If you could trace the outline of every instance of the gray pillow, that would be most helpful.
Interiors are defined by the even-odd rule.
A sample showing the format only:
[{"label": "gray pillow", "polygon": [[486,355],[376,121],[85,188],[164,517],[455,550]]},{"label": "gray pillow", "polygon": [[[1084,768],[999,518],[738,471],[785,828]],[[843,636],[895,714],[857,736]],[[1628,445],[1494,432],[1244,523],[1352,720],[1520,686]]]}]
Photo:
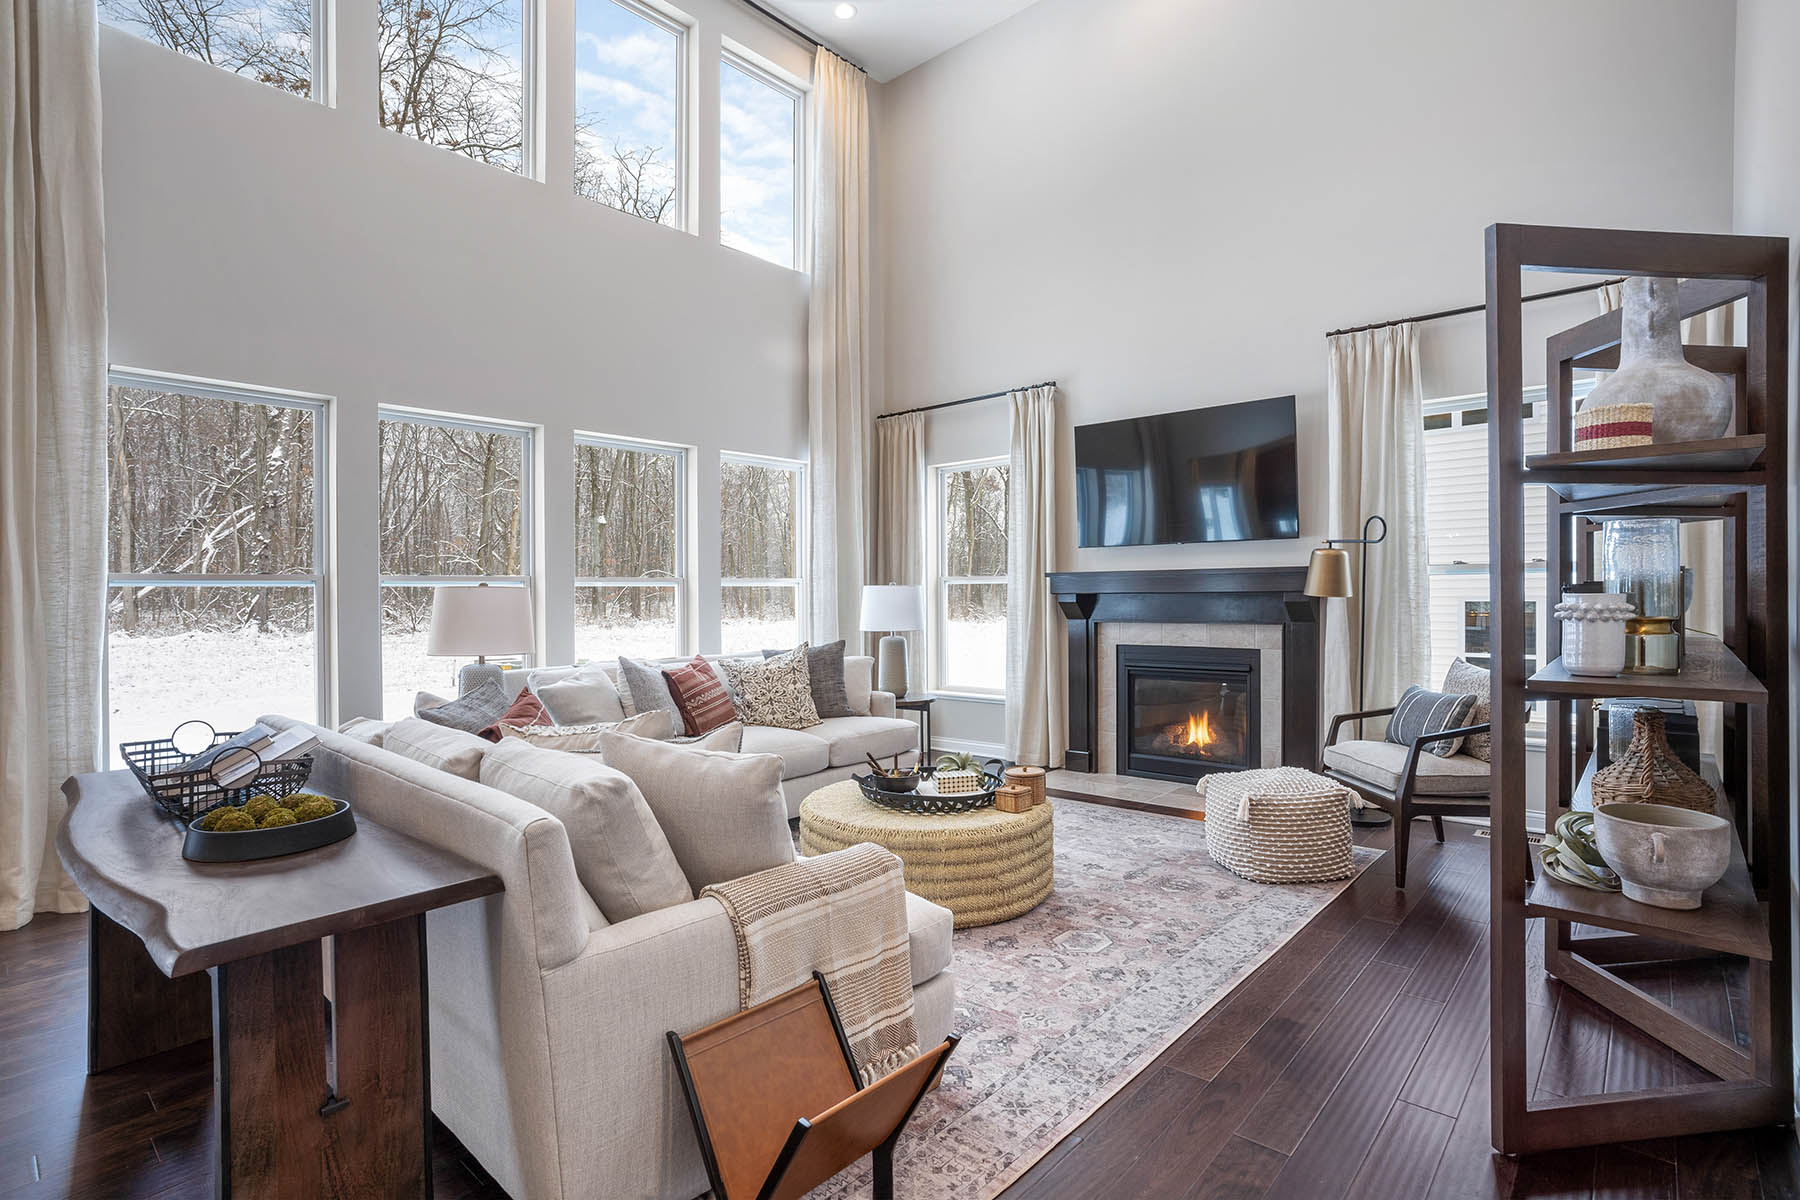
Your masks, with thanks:
[{"label": "gray pillow", "polygon": [[626,718],[616,687],[603,669],[596,666],[587,668],[569,678],[535,688],[535,693],[557,725],[580,725],[618,722]]},{"label": "gray pillow", "polygon": [[511,708],[512,700],[496,681],[490,679],[464,697],[440,706],[417,711],[419,717],[432,723],[476,734],[494,724]]},{"label": "gray pillow", "polygon": [[[1445,693],[1474,695],[1478,699],[1467,719],[1467,724],[1483,724],[1491,721],[1491,677],[1488,669],[1472,664],[1458,657],[1447,670],[1442,689]],[[1464,752],[1481,761],[1491,761],[1491,734],[1484,733],[1471,735],[1465,739]]]},{"label": "gray pillow", "polygon": [[[827,645],[810,647],[807,656],[810,689],[819,718],[858,715],[851,707],[846,688],[845,663],[845,643],[842,639]],[[787,651],[765,649],[761,652],[766,660]]]},{"label": "gray pillow", "polygon": [[653,711],[666,711],[674,716],[678,725],[682,722],[681,713],[658,666],[622,657],[619,660],[620,677],[631,694],[635,714]]},{"label": "gray pillow", "polygon": [[[1438,693],[1410,685],[1402,696],[1389,720],[1386,732],[1386,741],[1409,746],[1420,736],[1462,727],[1472,723],[1469,717],[1478,699],[1475,695]],[[1423,749],[1437,757],[1450,757],[1461,749],[1463,739],[1459,737],[1428,743]]]},{"label": "gray pillow", "polygon": [[632,778],[661,828],[689,883],[696,889],[794,861],[795,854],[781,787],[782,760],[777,755],[720,753],[607,732],[599,736],[605,762]]}]

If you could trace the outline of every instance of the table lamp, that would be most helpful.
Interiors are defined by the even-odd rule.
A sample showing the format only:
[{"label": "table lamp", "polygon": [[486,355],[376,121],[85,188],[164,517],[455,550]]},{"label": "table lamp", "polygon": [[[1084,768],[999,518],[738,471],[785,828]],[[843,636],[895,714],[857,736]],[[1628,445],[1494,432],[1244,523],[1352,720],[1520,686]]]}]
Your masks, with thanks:
[{"label": "table lamp", "polygon": [[903,699],[907,693],[908,670],[906,641],[899,632],[922,629],[924,624],[922,590],[918,585],[867,585],[862,589],[861,608],[861,630],[867,633],[885,633],[878,646],[877,688]]},{"label": "table lamp", "polygon": [[525,655],[534,651],[534,633],[529,590],[520,586],[493,586],[483,583],[475,585],[446,585],[435,587],[426,653],[436,656],[475,657],[475,662],[464,666],[459,674],[460,695],[466,695],[490,679],[499,682],[503,668],[485,662],[487,656]]}]

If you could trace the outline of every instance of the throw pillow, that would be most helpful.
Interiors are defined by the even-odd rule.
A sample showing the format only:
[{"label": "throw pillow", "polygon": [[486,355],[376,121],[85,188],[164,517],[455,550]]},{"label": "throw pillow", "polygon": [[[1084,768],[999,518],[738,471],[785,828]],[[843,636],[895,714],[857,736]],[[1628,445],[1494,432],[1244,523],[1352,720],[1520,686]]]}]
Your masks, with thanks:
[{"label": "throw pillow", "polygon": [[[1460,727],[1472,723],[1468,718],[1476,702],[1474,695],[1454,695],[1428,691],[1417,686],[1409,686],[1387,722],[1386,741],[1409,746],[1417,737]],[[1439,757],[1450,757],[1461,749],[1462,737],[1428,743],[1423,749]]]},{"label": "throw pillow", "polygon": [[[1468,724],[1485,724],[1491,720],[1491,675],[1489,670],[1458,658],[1452,664],[1446,674],[1442,689],[1445,693],[1474,695],[1477,701],[1468,715]],[[1465,739],[1463,751],[1481,761],[1491,761],[1491,734],[1484,733],[1471,735]]]},{"label": "throw pillow", "polygon": [[657,711],[615,722],[544,726],[518,726],[502,722],[497,728],[502,738],[514,738],[539,747],[573,753],[599,754],[599,735],[604,732],[616,731],[651,740],[667,740],[674,731],[673,717],[666,713]]},{"label": "throw pillow", "polygon": [[517,726],[552,726],[554,722],[537,697],[528,689],[522,689],[504,714],[492,725],[479,731],[479,736],[491,742],[499,742],[501,735],[498,728],[502,724]]},{"label": "throw pillow", "polygon": [[479,778],[481,760],[492,747],[490,743],[476,735],[416,718],[408,718],[394,723],[383,740],[383,748],[426,765],[472,781]]},{"label": "throw pillow", "polygon": [[338,725],[337,732],[363,743],[380,747],[391,724],[366,717],[354,717]]},{"label": "throw pillow", "polygon": [[712,665],[701,656],[696,656],[690,663],[661,672],[681,716],[685,734],[696,735],[707,733],[736,719],[737,712],[722,680]]},{"label": "throw pillow", "polygon": [[480,781],[545,810],[565,825],[578,877],[608,921],[615,923],[690,900],[694,897],[660,827],[636,785],[620,772],[584,756],[558,753],[508,738],[490,749],[481,762]]},{"label": "throw pillow", "polygon": [[804,643],[796,649],[759,662],[730,661],[723,664],[747,724],[803,730],[820,724],[820,717],[812,696],[807,656],[808,646]]},{"label": "throw pillow", "polygon": [[425,721],[470,733],[478,733],[499,721],[510,709],[512,701],[498,683],[490,679],[464,697],[438,706],[418,711],[417,715]]},{"label": "throw pillow", "polygon": [[795,856],[781,785],[781,759],[776,755],[720,753],[608,733],[601,735],[602,752],[608,764],[632,778],[662,829],[689,883],[696,889],[793,861]]},{"label": "throw pillow", "polygon": [[845,675],[848,703],[854,716],[872,716],[872,698],[874,679],[874,658],[867,656],[846,656],[845,663]]},{"label": "throw pillow", "polygon": [[[807,658],[810,688],[817,714],[821,718],[859,715],[851,709],[846,687],[845,664],[845,642],[841,639],[828,645],[808,647]],[[764,649],[763,655],[766,660],[788,652]]]},{"label": "throw pillow", "polygon": [[624,683],[632,701],[628,715],[658,710],[669,712],[679,721],[680,712],[661,669],[652,664],[621,657],[619,661],[620,679]]},{"label": "throw pillow", "polygon": [[577,725],[618,722],[627,719],[617,689],[604,669],[598,666],[589,666],[567,678],[539,686],[534,689],[556,725]]},{"label": "throw pillow", "polygon": [[733,753],[738,753],[741,749],[744,724],[740,721],[734,721],[709,733],[695,737],[683,735],[662,739],[674,744],[690,748]]}]

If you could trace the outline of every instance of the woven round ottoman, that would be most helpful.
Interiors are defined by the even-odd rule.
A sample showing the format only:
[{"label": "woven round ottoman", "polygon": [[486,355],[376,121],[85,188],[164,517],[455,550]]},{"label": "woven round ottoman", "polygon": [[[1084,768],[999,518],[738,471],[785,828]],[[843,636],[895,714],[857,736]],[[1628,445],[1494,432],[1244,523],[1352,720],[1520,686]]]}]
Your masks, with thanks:
[{"label": "woven round ottoman", "polygon": [[960,814],[928,815],[893,811],[864,799],[856,781],[846,780],[819,789],[802,800],[799,822],[801,854],[812,857],[868,841],[883,846],[902,860],[906,889],[951,910],[958,929],[1007,921],[1032,909],[1051,893],[1054,881],[1053,807],[1047,802],[1018,815],[987,808]]},{"label": "woven round ottoman", "polygon": [[1339,783],[1298,768],[1284,767],[1204,776],[1197,786],[1206,803],[1206,848],[1215,862],[1243,878],[1262,883],[1299,883],[1342,879],[1354,873],[1349,813],[1350,791]]}]

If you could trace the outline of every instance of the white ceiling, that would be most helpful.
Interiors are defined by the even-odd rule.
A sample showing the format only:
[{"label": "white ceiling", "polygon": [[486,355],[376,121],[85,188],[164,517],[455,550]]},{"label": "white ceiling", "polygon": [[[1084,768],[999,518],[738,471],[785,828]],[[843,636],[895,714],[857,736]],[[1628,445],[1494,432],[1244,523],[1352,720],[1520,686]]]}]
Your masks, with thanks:
[{"label": "white ceiling", "polygon": [[1036,0],[853,0],[857,15],[844,21],[833,14],[838,0],[761,0],[767,6],[865,68],[876,81],[886,82],[1029,7]]}]

